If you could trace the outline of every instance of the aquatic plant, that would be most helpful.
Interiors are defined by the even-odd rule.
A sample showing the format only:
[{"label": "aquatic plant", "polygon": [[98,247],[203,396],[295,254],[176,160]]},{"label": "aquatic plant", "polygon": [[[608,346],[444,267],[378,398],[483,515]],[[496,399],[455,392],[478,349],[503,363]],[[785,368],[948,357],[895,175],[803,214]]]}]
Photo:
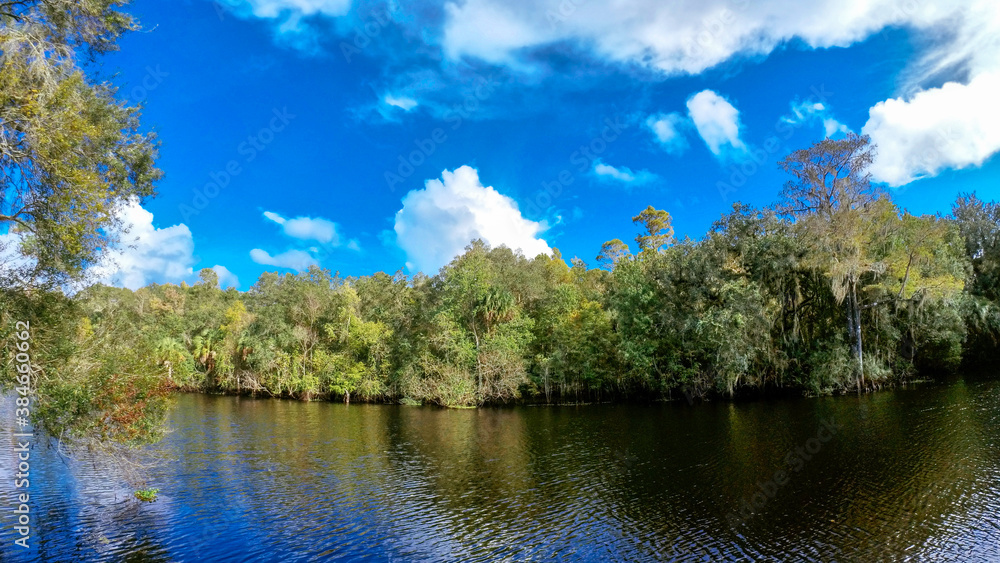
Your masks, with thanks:
[{"label": "aquatic plant", "polygon": [[135,491],[134,495],[137,500],[144,502],[154,502],[157,498],[158,493],[160,489],[154,488],[149,488],[147,489],[142,489]]}]

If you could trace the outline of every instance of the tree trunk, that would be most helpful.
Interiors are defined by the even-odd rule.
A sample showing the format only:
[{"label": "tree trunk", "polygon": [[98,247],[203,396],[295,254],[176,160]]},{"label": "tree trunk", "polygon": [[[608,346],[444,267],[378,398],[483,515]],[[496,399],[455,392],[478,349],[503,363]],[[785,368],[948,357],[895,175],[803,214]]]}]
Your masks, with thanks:
[{"label": "tree trunk", "polygon": [[546,402],[551,404],[551,389],[549,381],[549,373],[550,367],[548,361],[546,361],[544,371],[544,390],[546,397]]},{"label": "tree trunk", "polygon": [[864,386],[864,374],[862,333],[861,329],[860,306],[857,296],[855,280],[851,280],[849,290],[847,302],[848,324],[849,335],[851,339],[852,353],[857,362],[858,374],[858,390],[860,391]]}]

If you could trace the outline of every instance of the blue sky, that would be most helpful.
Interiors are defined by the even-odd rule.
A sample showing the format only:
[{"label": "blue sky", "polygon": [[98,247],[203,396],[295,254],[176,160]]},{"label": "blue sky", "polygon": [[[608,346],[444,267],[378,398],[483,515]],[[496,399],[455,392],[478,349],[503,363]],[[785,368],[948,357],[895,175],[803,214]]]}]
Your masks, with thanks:
[{"label": "blue sky", "polygon": [[102,269],[103,278],[120,285],[192,281],[201,267],[216,267],[225,282],[246,290],[264,270],[296,271],[314,262],[345,275],[421,270],[433,273],[475,237],[521,249],[528,255],[558,250],[592,263],[604,240],[636,236],[630,218],[648,205],[670,211],[677,235],[698,238],[737,200],[759,206],[775,201],[786,178],[776,164],[787,152],[848,131],[870,134],[880,148],[874,177],[892,188],[898,204],[914,213],[947,213],[958,192],[976,191],[985,199],[998,199],[1000,120],[995,104],[1000,88],[1000,11],[993,1],[818,1],[804,5],[789,1],[706,0],[691,2],[573,0],[357,3],[350,0],[138,0],[133,7],[145,30],[124,37],[120,52],[104,57],[102,75],[120,85],[120,98],[145,104],[144,121],[163,141],[159,165],[166,172],[157,197],[123,211],[134,226],[114,266]]}]

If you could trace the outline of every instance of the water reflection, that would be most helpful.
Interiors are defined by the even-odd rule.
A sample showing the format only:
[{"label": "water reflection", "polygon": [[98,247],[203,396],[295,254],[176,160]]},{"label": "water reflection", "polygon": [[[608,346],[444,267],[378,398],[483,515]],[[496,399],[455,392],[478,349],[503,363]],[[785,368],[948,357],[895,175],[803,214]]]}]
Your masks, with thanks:
[{"label": "water reflection", "polygon": [[[162,491],[159,502],[141,505],[130,498],[131,491],[90,463],[62,459],[55,450],[35,445],[32,488],[35,547],[27,554],[13,548],[12,523],[2,530],[4,560],[65,561],[289,561],[362,560],[428,561],[567,560],[877,560],[881,559],[982,560],[1000,559],[1000,386],[991,381],[960,381],[861,396],[742,403],[674,404],[650,406],[523,407],[503,409],[451,410],[417,407],[315,403],[190,395],[179,396],[169,417],[172,431],[156,449],[161,458],[150,481]],[[0,474],[14,474],[13,442],[8,429],[0,444]],[[842,427],[817,449],[816,432],[831,418]],[[811,453],[792,472],[786,455],[798,448]],[[2,500],[11,507],[15,490],[5,477]],[[788,479],[775,488],[765,484],[784,468]],[[752,506],[736,524],[731,517],[747,499]],[[10,421],[7,404],[0,415]]]}]

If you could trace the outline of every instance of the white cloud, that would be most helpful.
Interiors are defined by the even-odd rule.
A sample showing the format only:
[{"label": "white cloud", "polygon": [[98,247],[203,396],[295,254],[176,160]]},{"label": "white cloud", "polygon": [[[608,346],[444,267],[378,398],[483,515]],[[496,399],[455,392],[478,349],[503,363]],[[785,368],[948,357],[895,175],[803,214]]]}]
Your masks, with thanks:
[{"label": "white cloud", "polygon": [[807,102],[801,101],[791,103],[790,114],[782,117],[782,121],[796,126],[814,122],[820,123],[823,127],[825,137],[832,137],[838,134],[847,134],[850,130],[848,127],[834,118],[831,114],[830,108],[821,102]]},{"label": "white cloud", "polygon": [[869,120],[861,131],[869,135],[878,147],[878,156],[871,170],[875,179],[893,186],[899,186],[922,177],[935,175],[945,168],[961,168],[980,165],[1000,148],[1000,72],[980,74],[965,85],[953,82],[920,92],[909,99],[897,98],[878,103],[870,109]]},{"label": "white cloud", "polygon": [[22,255],[19,249],[22,239],[19,233],[4,233],[0,235],[0,268],[10,267],[11,269],[24,267],[33,265],[32,261]]},{"label": "white cloud", "polygon": [[791,114],[782,119],[789,123],[796,124],[808,121],[815,116],[822,116],[827,112],[827,108],[822,102],[814,102],[801,101],[791,103]]},{"label": "white cloud", "polygon": [[[351,5],[351,0],[246,0],[255,16],[267,18],[276,18],[284,14],[291,13],[309,16],[319,14],[334,16],[346,14]],[[223,0],[232,5],[234,0]]]},{"label": "white cloud", "polygon": [[218,0],[240,15],[275,20],[279,23],[279,31],[284,33],[301,31],[301,22],[303,18],[320,15],[334,17],[346,15],[351,6],[351,0]]},{"label": "white cloud", "polygon": [[294,248],[273,256],[259,248],[251,250],[251,258],[259,264],[283,267],[302,271],[328,257],[332,249],[341,247],[358,252],[362,251],[358,239],[343,239],[337,224],[327,219],[301,216],[293,218],[287,218],[275,212],[263,211],[265,218],[279,225],[285,235],[303,242],[316,242],[321,244],[310,246],[304,250]]},{"label": "white cloud", "polygon": [[23,287],[22,276],[28,276],[37,264],[36,260],[25,256],[21,253],[20,248],[23,239],[20,233],[9,233],[0,234],[0,287],[8,284],[14,287]]},{"label": "white cloud", "polygon": [[[443,10],[411,10],[394,24],[410,28],[406,32],[442,50],[447,62],[456,63],[470,57],[525,73],[543,69],[545,49],[557,46],[581,64],[589,64],[592,59],[630,69],[641,68],[662,76],[695,75],[732,59],[762,57],[785,45],[799,42],[810,48],[848,47],[890,27],[905,27],[913,32],[917,53],[901,77],[899,90],[892,98],[872,107],[867,131],[880,140],[878,174],[892,182],[903,182],[951,167],[971,166],[999,150],[986,128],[970,126],[968,115],[993,116],[993,106],[964,107],[961,116],[950,110],[939,119],[901,108],[907,104],[943,106],[946,95],[957,104],[971,99],[982,103],[980,76],[1000,71],[1000,2],[993,0],[834,0],[795,1],[701,0],[694,2],[665,2],[661,0],[568,0],[560,2],[538,2],[534,0],[445,0]],[[309,15],[341,16],[348,11],[350,0],[245,0],[255,16],[283,20],[282,29],[297,29],[302,18]],[[949,127],[974,136],[960,142],[975,149],[966,158],[944,149],[944,156],[927,158],[913,152],[926,150],[926,139],[936,131],[893,120],[905,113],[918,116],[921,124],[941,126],[947,117]],[[825,135],[842,133],[848,128],[828,115],[822,121]],[[439,79],[432,88],[444,92],[454,84]],[[722,136],[723,144],[737,145],[738,137]],[[949,79],[961,87],[939,87]],[[436,76],[448,75],[446,70],[427,71]],[[913,135],[913,139],[894,137],[896,133]],[[420,101],[433,108],[431,96]]]},{"label": "white cloud", "polygon": [[912,25],[922,27],[944,20],[956,11],[956,5],[977,1],[953,2],[926,0],[911,5],[894,0],[837,0],[752,2],[745,0],[705,0],[681,3],[653,0],[538,2],[534,0],[467,0],[461,3],[447,3],[442,41],[446,55],[454,59],[466,56],[514,66],[526,64],[531,50],[557,43],[567,43],[602,59],[624,64],[637,64],[668,74],[695,74],[739,55],[765,55],[784,43],[796,38],[815,48],[850,45],[890,25]]},{"label": "white cloud", "polygon": [[340,238],[335,223],[326,219],[301,216],[296,218],[288,219],[274,212],[266,211],[262,214],[268,219],[280,225],[287,236],[302,240],[314,240],[321,243],[336,246],[340,244]]},{"label": "white cloud", "polygon": [[[869,110],[869,119],[862,129],[878,147],[878,155],[871,170],[874,178],[896,187],[923,177],[933,176],[948,168],[960,169],[980,165],[1000,150],[1000,110],[997,105],[1000,86],[1000,3],[993,0],[967,0],[950,4],[957,16],[940,27],[933,47],[925,52],[907,73],[901,95],[878,103]],[[928,89],[923,85],[944,78],[952,78],[949,82]]]},{"label": "white cloud", "polygon": [[682,130],[687,123],[687,119],[678,113],[674,112],[669,114],[658,114],[649,116],[646,121],[646,125],[653,133],[659,145],[669,153],[680,153],[684,151],[688,145]]},{"label": "white cloud", "polygon": [[519,249],[527,256],[552,253],[547,242],[537,236],[546,229],[544,224],[524,219],[514,200],[481,183],[476,169],[465,165],[453,171],[443,171],[441,179],[426,180],[424,189],[412,190],[402,199],[403,207],[397,213],[395,219],[396,244],[408,255],[408,268],[433,273],[463,251],[472,240],[480,238],[492,246],[504,245],[513,249]]},{"label": "white cloud", "polygon": [[720,156],[726,145],[738,150],[745,150],[745,145],[740,138],[740,130],[739,111],[723,97],[711,90],[704,90],[691,97],[687,102],[689,115],[699,134],[713,154]]},{"label": "white cloud", "polygon": [[134,197],[119,212],[124,226],[128,231],[119,234],[120,243],[105,255],[101,262],[89,271],[99,282],[128,288],[134,290],[151,283],[175,283],[192,277],[195,260],[193,255],[194,244],[190,230],[184,223],[163,228],[153,227],[153,214],[145,210]]},{"label": "white cloud", "polygon": [[[980,165],[1000,149],[996,124],[996,79],[1000,71],[1000,3],[995,0],[837,0],[752,2],[745,0],[705,0],[683,3],[641,0],[540,3],[533,0],[470,0],[448,4],[441,42],[449,58],[472,57],[518,69],[529,68],[536,51],[552,44],[563,44],[606,62],[643,67],[665,75],[696,74],[733,58],[765,55],[797,38],[811,48],[847,47],[889,27],[907,27],[917,32],[921,49],[901,79],[900,94],[871,108],[869,122],[862,128],[878,145],[878,159],[873,169],[876,178],[897,186],[948,169]],[[698,130],[716,155],[726,145],[742,148],[732,120],[708,119]],[[825,136],[848,132],[848,127],[828,114],[820,118]],[[958,81],[938,87],[944,79]],[[720,104],[715,110],[731,109]]]},{"label": "white cloud", "polygon": [[240,284],[237,276],[234,274],[224,266],[220,265],[214,265],[211,269],[215,271],[218,277],[219,287],[224,289],[230,287],[238,288]]},{"label": "white cloud", "polygon": [[846,134],[851,130],[844,124],[832,118],[823,118],[824,133],[827,138],[832,137],[837,134]]},{"label": "white cloud", "polygon": [[[1000,150],[996,135],[997,108],[989,93],[996,95],[995,78],[1000,72],[1000,3],[995,0],[838,0],[749,2],[745,0],[705,0],[681,3],[644,0],[602,1],[541,3],[530,0],[471,0],[448,4],[441,42],[446,55],[454,60],[469,56],[516,69],[528,69],[537,50],[559,43],[606,62],[643,67],[665,75],[696,74],[733,58],[765,55],[797,38],[811,48],[847,47],[889,27],[907,27],[917,32],[921,50],[903,75],[898,96],[873,106],[864,129],[878,145],[878,159],[873,170],[876,178],[897,186],[951,168],[975,167]],[[710,148],[728,143],[738,148],[738,137],[716,131],[708,137],[699,129]],[[825,136],[848,132],[846,125],[828,115],[821,118]],[[958,80],[953,84],[938,87],[946,79]]]},{"label": "white cloud", "polygon": [[417,106],[418,102],[411,98],[404,96],[394,96],[388,94],[384,96],[383,101],[387,105],[402,109],[404,111],[408,112]]},{"label": "white cloud", "polygon": [[925,27],[930,27],[928,35],[930,47],[923,51],[904,75],[905,81],[902,90],[905,95],[912,95],[920,91],[927,82],[956,71],[967,71],[970,79],[984,72],[995,71],[1000,67],[1000,42],[996,39],[1000,31],[1000,4],[994,0],[940,0],[928,3],[922,2],[914,13],[922,12],[934,15],[925,19]]},{"label": "white cloud", "polygon": [[[184,224],[161,228],[154,227],[154,215],[142,207],[136,198],[132,198],[118,210],[118,215],[122,223],[115,235],[119,241],[102,255],[99,261],[88,269],[83,280],[72,283],[63,289],[74,292],[91,283],[101,283],[135,290],[153,283],[171,283],[190,282],[195,279],[194,264],[194,242],[189,228]],[[21,238],[16,234],[0,234],[0,267],[13,269],[33,266],[34,261],[23,256],[16,250]],[[231,286],[238,287],[238,278],[224,266],[217,265],[212,268],[218,274],[221,287]]]},{"label": "white cloud", "polygon": [[639,185],[651,182],[657,179],[656,175],[646,170],[642,170],[638,172],[634,172],[630,169],[626,167],[616,167],[606,164],[599,159],[594,162],[593,172],[600,178],[613,179],[628,184],[632,184]]},{"label": "white cloud", "polygon": [[[397,24],[410,26],[412,35],[440,47],[451,61],[471,57],[524,70],[531,69],[534,52],[555,44],[565,44],[584,54],[615,63],[646,67],[665,74],[696,74],[737,56],[765,55],[796,38],[813,48],[846,47],[890,26],[910,26],[921,29],[951,24],[959,13],[990,8],[992,0],[922,0],[908,3],[897,0],[816,0],[812,2],[728,0],[703,0],[683,3],[652,0],[569,0],[562,2],[539,2],[535,0],[444,0],[443,10],[425,10],[415,6]],[[352,0],[218,0],[240,14],[279,21],[281,32],[298,31],[304,17],[319,15],[338,18],[349,14]],[[942,66],[966,56],[988,58],[979,51],[965,48],[928,60],[928,66]],[[990,30],[980,30],[978,39],[987,42]]]},{"label": "white cloud", "polygon": [[312,255],[305,251],[293,249],[284,252],[273,256],[264,250],[255,248],[250,251],[250,256],[253,261],[258,264],[293,269],[301,272],[306,270],[312,265],[318,265],[318,261]]},{"label": "white cloud", "polygon": [[232,14],[240,18],[260,18],[270,22],[278,42],[305,52],[319,53],[322,49],[322,38],[323,26],[313,25],[310,19],[322,16],[329,18],[341,18],[350,12],[352,0],[212,0],[220,20],[227,14]]}]

